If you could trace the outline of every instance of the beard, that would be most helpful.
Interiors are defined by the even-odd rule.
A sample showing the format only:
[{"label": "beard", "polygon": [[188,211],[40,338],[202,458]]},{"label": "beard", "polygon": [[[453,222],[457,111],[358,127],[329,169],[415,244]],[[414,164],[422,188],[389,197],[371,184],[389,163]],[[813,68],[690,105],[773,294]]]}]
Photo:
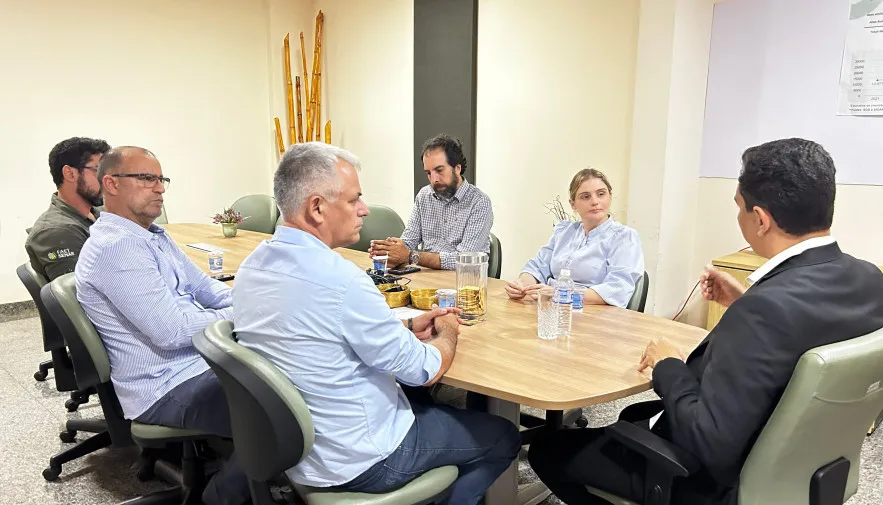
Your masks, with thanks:
[{"label": "beard", "polygon": [[76,189],[76,193],[90,203],[94,207],[102,206],[104,203],[100,190],[90,191],[87,187],[83,178],[80,178],[77,183]]},{"label": "beard", "polygon": [[459,177],[455,177],[451,183],[443,185],[432,185],[433,190],[437,195],[443,199],[448,200],[452,198],[456,192],[458,187]]},{"label": "beard", "polygon": [[441,189],[437,189],[436,186],[433,186],[433,191],[440,197],[447,200],[453,197],[456,192],[456,187],[449,185],[445,185]]}]

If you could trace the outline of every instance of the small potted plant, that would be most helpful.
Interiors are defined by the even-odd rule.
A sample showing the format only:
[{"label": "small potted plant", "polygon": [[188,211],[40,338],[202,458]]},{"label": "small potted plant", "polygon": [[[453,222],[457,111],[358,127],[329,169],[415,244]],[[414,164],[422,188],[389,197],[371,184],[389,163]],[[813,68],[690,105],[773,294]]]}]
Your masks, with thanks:
[{"label": "small potted plant", "polygon": [[221,224],[224,237],[229,238],[236,237],[238,226],[245,218],[238,212],[231,208],[224,208],[223,212],[216,214],[213,218],[213,222],[216,224]]}]

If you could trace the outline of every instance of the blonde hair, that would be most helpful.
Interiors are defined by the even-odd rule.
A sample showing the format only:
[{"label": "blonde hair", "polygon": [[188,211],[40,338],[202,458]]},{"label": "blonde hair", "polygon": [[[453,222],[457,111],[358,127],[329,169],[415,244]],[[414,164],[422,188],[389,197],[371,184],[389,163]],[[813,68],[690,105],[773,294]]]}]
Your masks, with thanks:
[{"label": "blonde hair", "polygon": [[570,199],[572,201],[576,200],[577,192],[582,184],[586,181],[593,178],[600,179],[605,185],[610,193],[612,194],[612,187],[606,176],[601,171],[591,168],[586,168],[576,173],[571,182],[569,187]]}]

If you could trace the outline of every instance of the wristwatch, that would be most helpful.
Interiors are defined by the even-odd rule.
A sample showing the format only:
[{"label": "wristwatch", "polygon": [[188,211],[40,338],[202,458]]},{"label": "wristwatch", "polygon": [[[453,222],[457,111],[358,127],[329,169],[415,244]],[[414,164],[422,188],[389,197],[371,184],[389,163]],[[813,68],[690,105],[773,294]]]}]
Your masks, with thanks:
[{"label": "wristwatch", "polygon": [[409,252],[409,264],[412,265],[417,265],[419,262],[419,251],[413,250]]}]

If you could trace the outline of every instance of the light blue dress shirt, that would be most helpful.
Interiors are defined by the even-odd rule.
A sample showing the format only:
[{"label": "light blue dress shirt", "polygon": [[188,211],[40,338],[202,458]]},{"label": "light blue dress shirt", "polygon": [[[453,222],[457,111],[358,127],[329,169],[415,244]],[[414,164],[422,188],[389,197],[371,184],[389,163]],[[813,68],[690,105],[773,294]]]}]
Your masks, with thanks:
[{"label": "light blue dress shirt", "polygon": [[587,234],[581,222],[561,221],[554,229],[552,237],[546,245],[541,248],[535,258],[527,262],[522,271],[530,274],[539,281],[544,283],[550,278],[558,278],[561,269],[570,269],[572,278],[577,285],[593,289],[609,305],[625,307],[634,292],[636,284],[644,274],[644,262],[640,239],[635,230],[616,221],[611,217]]},{"label": "light blue dress shirt", "polygon": [[279,226],[271,240],[261,243],[239,267],[233,294],[236,334],[241,344],[257,352],[281,369],[300,391],[311,413],[315,431],[315,441],[311,452],[301,463],[286,472],[294,482],[311,486],[326,487],[349,482],[376,463],[384,459],[400,445],[414,422],[410,404],[395,379],[411,385],[423,385],[434,377],[441,367],[441,355],[435,347],[422,343],[395,316],[367,274],[312,235],[286,226]]},{"label": "light blue dress shirt", "polygon": [[111,365],[111,379],[126,419],[135,419],[175,387],[210,369],[192,345],[192,335],[202,330],[214,320],[233,318],[231,288],[209,277],[193,263],[160,226],[154,224],[147,230],[126,218],[104,211],[90,229],[90,237],[84,245],[75,269],[77,298],[102,339]]}]

